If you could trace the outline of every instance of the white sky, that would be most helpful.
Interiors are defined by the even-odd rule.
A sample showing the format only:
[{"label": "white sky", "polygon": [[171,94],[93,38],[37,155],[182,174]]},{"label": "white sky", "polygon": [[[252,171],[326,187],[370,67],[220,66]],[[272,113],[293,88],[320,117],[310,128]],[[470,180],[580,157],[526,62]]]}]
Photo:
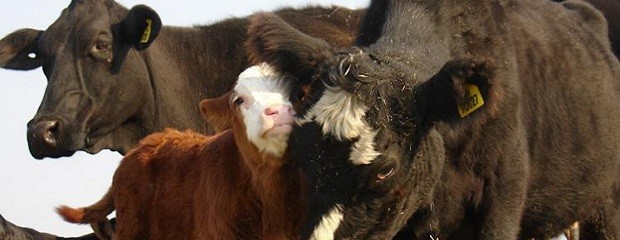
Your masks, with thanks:
[{"label": "white sky", "polygon": [[[44,93],[46,80],[40,68],[35,70],[25,72],[0,69],[0,151],[3,155],[0,159],[0,213],[8,220],[16,224],[63,236],[76,236],[92,232],[88,226],[80,226],[64,222],[53,212],[56,206],[64,204],[76,207],[94,203],[104,194],[111,182],[112,175],[122,155],[106,151],[93,156],[80,152],[71,157],[38,161],[32,158],[28,150],[26,138],[26,124],[35,114]],[[158,12],[165,25],[187,26],[210,23],[232,16],[244,16],[256,11],[266,11],[285,6],[301,6],[309,4],[336,4],[351,8],[365,7],[370,0],[227,0],[223,1],[177,0],[146,0],[142,1],[128,0],[119,1],[128,8],[137,4],[147,4]],[[58,17],[62,9],[68,5],[70,0],[43,1],[39,0],[5,0],[0,12],[0,37],[4,37],[15,30],[26,27],[30,28],[45,29]]]}]

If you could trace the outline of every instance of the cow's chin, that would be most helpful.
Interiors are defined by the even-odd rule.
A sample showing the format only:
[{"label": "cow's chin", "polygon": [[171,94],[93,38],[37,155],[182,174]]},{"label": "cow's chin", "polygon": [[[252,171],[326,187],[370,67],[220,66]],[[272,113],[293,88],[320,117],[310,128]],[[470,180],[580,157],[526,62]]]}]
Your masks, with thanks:
[{"label": "cow's chin", "polygon": [[261,152],[273,155],[277,157],[282,157],[288,145],[288,140],[293,128],[291,124],[281,124],[272,126],[264,130],[256,137],[250,139],[257,147]]},{"label": "cow's chin", "polygon": [[276,125],[264,131],[262,135],[265,138],[283,138],[281,137],[288,138],[293,128],[291,124],[279,124],[281,125]]},{"label": "cow's chin", "polygon": [[43,160],[47,158],[56,158],[69,157],[73,155],[77,151],[73,150],[58,150],[41,152],[40,150],[36,149],[30,149],[30,152],[33,157],[38,160]]},{"label": "cow's chin", "polygon": [[84,152],[86,152],[90,154],[96,154],[100,152],[101,151],[107,147],[102,146],[98,144],[93,145],[95,146],[91,146],[84,149]]}]

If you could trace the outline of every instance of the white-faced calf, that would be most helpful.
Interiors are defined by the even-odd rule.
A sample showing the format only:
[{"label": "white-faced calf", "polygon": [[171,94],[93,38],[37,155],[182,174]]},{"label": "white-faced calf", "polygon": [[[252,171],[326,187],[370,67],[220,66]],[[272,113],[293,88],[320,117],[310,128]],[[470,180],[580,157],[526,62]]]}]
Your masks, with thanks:
[{"label": "white-faced calf", "polygon": [[171,129],[148,136],[124,158],[116,172],[110,189],[100,202],[88,207],[75,209],[61,206],[58,210],[65,220],[76,223],[92,223],[106,220],[106,216],[116,209],[117,223],[116,238],[121,239],[287,239],[296,238],[301,217],[302,182],[298,170],[289,163],[286,152],[288,136],[291,131],[295,113],[288,99],[289,93],[287,85],[264,64],[250,68],[241,74],[234,90],[221,97],[202,101],[201,108],[208,121],[221,130],[231,128],[213,136],[206,136],[190,131],[183,132]]}]

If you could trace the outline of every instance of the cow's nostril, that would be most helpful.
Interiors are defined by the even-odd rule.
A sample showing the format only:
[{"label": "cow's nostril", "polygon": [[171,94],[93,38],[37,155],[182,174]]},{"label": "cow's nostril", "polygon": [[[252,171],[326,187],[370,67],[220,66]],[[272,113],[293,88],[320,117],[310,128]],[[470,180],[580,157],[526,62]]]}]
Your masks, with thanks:
[{"label": "cow's nostril", "polygon": [[56,121],[45,121],[47,122],[42,122],[43,126],[42,127],[43,132],[42,130],[43,141],[47,144],[51,146],[55,147],[57,143],[55,135],[56,135],[57,130],[58,126],[58,122]]},{"label": "cow's nostril", "polygon": [[56,147],[57,143],[57,138],[59,127],[59,122],[55,120],[42,120],[40,121],[36,121],[28,123],[28,141],[32,143],[36,143],[40,145],[43,145],[47,147]]},{"label": "cow's nostril", "polygon": [[268,116],[269,116],[273,115],[278,114],[279,110],[278,112],[278,107],[269,107],[265,109],[264,114]]}]

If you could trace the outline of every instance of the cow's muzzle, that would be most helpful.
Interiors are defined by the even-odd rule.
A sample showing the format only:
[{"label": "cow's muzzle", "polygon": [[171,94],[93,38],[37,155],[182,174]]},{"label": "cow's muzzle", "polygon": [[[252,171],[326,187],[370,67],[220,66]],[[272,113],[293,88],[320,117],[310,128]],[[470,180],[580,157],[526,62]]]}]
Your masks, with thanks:
[{"label": "cow's muzzle", "polygon": [[41,159],[45,157],[50,157],[55,158],[72,155],[75,151],[71,144],[65,144],[66,137],[62,130],[66,129],[61,120],[53,119],[33,119],[28,123],[27,138],[30,152],[33,157],[37,159]]}]

